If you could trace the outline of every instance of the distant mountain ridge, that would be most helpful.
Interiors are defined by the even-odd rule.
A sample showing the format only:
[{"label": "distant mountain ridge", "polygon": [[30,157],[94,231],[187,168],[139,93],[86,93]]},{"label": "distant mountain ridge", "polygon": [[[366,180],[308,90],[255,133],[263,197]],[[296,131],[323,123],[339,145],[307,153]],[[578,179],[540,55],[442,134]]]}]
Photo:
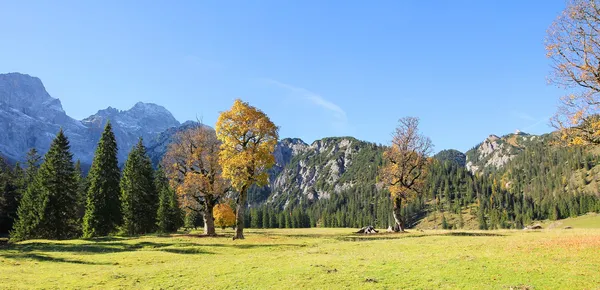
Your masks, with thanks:
[{"label": "distant mountain ridge", "polygon": [[[85,164],[91,164],[97,143],[106,122],[110,120],[119,146],[119,161],[124,162],[130,149],[140,137],[144,138],[150,157],[157,166],[177,132],[201,125],[191,121],[180,124],[167,109],[159,105],[139,102],[126,111],[108,107],[82,120],[77,120],[68,116],[63,109],[60,100],[53,98],[48,94],[39,78],[19,73],[0,74],[0,153],[12,160],[23,160],[27,151],[33,147],[43,154],[60,128],[64,130],[70,141],[73,154]],[[327,199],[333,194],[361,186],[372,186],[376,184],[377,167],[382,161],[381,155],[385,147],[348,137],[332,137],[314,141],[311,145],[297,138],[281,139],[275,150],[276,165],[270,170],[270,183],[267,187],[253,189],[250,200],[257,203],[267,202],[282,207],[302,199],[312,200]],[[475,147],[465,153],[455,150],[442,150],[434,157],[440,160],[452,162],[465,167],[473,173],[500,168],[518,155],[528,146],[539,141],[541,137],[519,132],[501,137],[491,135]]]},{"label": "distant mountain ridge", "polygon": [[131,109],[122,111],[110,107],[80,121],[68,116],[62,107],[60,100],[50,96],[39,78],[19,73],[0,74],[0,153],[11,160],[22,161],[30,148],[35,148],[43,154],[47,151],[52,140],[61,127],[69,139],[74,157],[87,164],[91,164],[96,146],[103,128],[109,119],[112,123],[119,148],[119,161],[124,162],[130,149],[137,141],[139,137],[144,138],[147,144],[152,142],[161,132],[181,124],[163,107],[155,104],[137,103]]},{"label": "distant mountain ridge", "polygon": [[493,134],[487,137],[484,141],[465,153],[466,157],[466,168],[473,173],[489,170],[499,169],[520,154],[527,146],[539,142],[544,138],[542,136],[533,135],[518,131],[517,132],[500,137]]}]

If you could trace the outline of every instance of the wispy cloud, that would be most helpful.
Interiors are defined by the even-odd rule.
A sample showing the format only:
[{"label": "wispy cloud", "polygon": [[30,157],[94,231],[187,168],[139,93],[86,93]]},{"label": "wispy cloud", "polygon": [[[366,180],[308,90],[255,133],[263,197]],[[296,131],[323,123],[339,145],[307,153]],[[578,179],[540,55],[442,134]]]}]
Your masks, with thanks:
[{"label": "wispy cloud", "polygon": [[521,131],[526,132],[527,132],[530,130],[534,129],[540,125],[544,123],[548,123],[550,117],[548,116],[545,117],[540,119],[534,119],[530,121],[535,121],[534,123],[522,129]]},{"label": "wispy cloud", "polygon": [[537,119],[532,116],[528,114],[523,112],[513,111],[512,114],[516,117],[523,120],[528,121],[536,121]]},{"label": "wispy cloud", "polygon": [[282,88],[289,90],[315,105],[327,110],[331,112],[334,118],[338,121],[345,123],[347,120],[347,116],[345,111],[341,107],[334,103],[326,99],[320,95],[309,90],[304,88],[298,87],[288,84],[271,79],[263,79],[268,83],[276,86]]}]

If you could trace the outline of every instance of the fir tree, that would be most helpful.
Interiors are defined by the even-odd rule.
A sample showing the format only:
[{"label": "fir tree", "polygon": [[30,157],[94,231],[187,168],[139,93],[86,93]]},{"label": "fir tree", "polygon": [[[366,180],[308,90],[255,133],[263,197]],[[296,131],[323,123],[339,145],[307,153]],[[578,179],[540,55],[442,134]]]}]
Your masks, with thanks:
[{"label": "fir tree", "polygon": [[11,169],[2,157],[0,157],[0,233],[8,233],[13,227],[14,222],[16,218],[19,199],[19,192],[17,176]]},{"label": "fir tree", "polygon": [[77,196],[77,218],[80,222],[79,221],[80,226],[83,222],[83,218],[85,213],[86,197],[86,180],[84,176],[81,167],[81,163],[79,159],[75,164],[75,178],[78,185]]},{"label": "fir tree", "polygon": [[156,173],[156,187],[159,194],[159,206],[157,212],[157,226],[159,232],[163,233],[176,232],[183,224],[182,217],[182,213],[178,205],[177,196],[175,192],[170,187],[162,169],[160,167]]},{"label": "fir tree", "polygon": [[147,233],[155,231],[156,227],[156,219],[158,204],[158,197],[154,177],[154,173],[150,159],[146,153],[146,149],[143,144],[142,138],[140,138],[138,143],[130,152],[124,168],[120,184],[121,190],[121,199],[123,219],[122,231],[128,235],[133,235]]},{"label": "fir tree", "polygon": [[17,213],[18,218],[14,224],[14,228],[11,234],[11,241],[20,241],[32,238],[34,238],[40,219],[40,186],[38,178],[34,178],[29,184],[24,192],[19,205]]},{"label": "fir tree", "polygon": [[75,170],[68,140],[61,129],[52,143],[33,181],[29,186],[19,208],[19,221],[15,226],[14,240],[33,238],[56,239],[63,239],[75,237],[78,233],[78,221],[76,215],[77,192],[78,186],[75,176]]},{"label": "fir tree", "polygon": [[41,156],[39,155],[37,150],[35,148],[31,148],[27,153],[26,158],[25,181],[25,186],[28,186],[28,184],[33,182],[36,174],[40,165],[41,160]]},{"label": "fir tree", "polygon": [[479,229],[482,230],[487,230],[488,228],[484,212],[485,210],[481,205],[478,210],[478,217]]},{"label": "fir tree", "polygon": [[88,175],[88,183],[89,187],[87,192],[86,207],[83,223],[83,237],[88,238],[99,236],[104,236],[113,233],[121,222],[121,213],[119,196],[120,192],[119,181],[120,183],[120,171],[118,165],[116,140],[109,121],[108,121],[98,144],[90,171]]},{"label": "fir tree", "polygon": [[190,228],[196,229],[199,227],[204,227],[204,221],[202,216],[199,211],[190,209],[185,210],[185,214],[184,227],[187,229],[192,229]]}]

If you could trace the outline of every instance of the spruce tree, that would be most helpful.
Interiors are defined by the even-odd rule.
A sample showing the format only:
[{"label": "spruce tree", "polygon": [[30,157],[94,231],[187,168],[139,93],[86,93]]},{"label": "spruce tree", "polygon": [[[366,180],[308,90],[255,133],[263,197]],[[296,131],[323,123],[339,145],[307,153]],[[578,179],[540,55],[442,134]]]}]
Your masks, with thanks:
[{"label": "spruce tree", "polygon": [[81,167],[81,163],[79,159],[75,164],[75,178],[78,185],[77,196],[77,218],[80,222],[79,221],[80,227],[83,222],[83,218],[85,213],[86,197],[86,180],[84,176]]},{"label": "spruce tree", "polygon": [[156,227],[156,219],[158,204],[158,198],[151,161],[147,154],[141,137],[138,143],[130,152],[124,168],[120,184],[121,188],[121,198],[123,218],[122,230],[124,234],[131,235],[142,234],[155,231]]},{"label": "spruce tree", "polygon": [[100,236],[105,236],[114,232],[121,221],[120,190],[120,171],[118,165],[116,140],[110,122],[107,122],[103,133],[98,144],[90,171],[88,175],[88,186],[85,214],[83,220],[83,234],[84,238],[88,238]]},{"label": "spruce tree", "polygon": [[40,165],[41,160],[41,156],[40,156],[35,148],[31,148],[27,153],[26,158],[25,180],[25,186],[28,186],[29,183],[33,182],[36,174]]},{"label": "spruce tree", "polygon": [[76,215],[77,192],[78,186],[75,177],[75,170],[68,140],[61,129],[52,143],[49,150],[45,155],[44,160],[24,196],[18,211],[19,219],[15,226],[13,240],[17,240],[33,238],[56,239],[74,238],[78,233],[78,223]]},{"label": "spruce tree", "polygon": [[28,185],[21,198],[17,213],[18,218],[14,224],[13,230],[10,235],[11,237],[11,241],[20,241],[36,237],[35,236],[40,219],[40,190],[40,186],[38,178],[34,178],[32,182]]},{"label": "spruce tree", "polygon": [[19,198],[19,192],[17,176],[1,156],[0,158],[0,233],[8,233],[13,227],[14,222],[16,218]]},{"label": "spruce tree", "polygon": [[156,187],[159,194],[159,206],[157,212],[157,223],[158,231],[162,233],[168,233],[177,231],[177,229],[181,227],[183,223],[182,217],[182,213],[178,205],[177,197],[174,191],[170,187],[162,169],[160,167],[156,173]]}]

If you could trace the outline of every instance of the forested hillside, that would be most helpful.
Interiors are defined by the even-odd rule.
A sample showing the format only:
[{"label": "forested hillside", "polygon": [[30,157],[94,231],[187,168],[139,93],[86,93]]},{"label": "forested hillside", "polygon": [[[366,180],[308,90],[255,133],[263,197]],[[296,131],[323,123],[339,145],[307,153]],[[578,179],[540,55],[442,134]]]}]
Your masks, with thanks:
[{"label": "forested hillside", "polygon": [[[591,148],[563,147],[553,145],[553,135],[538,136],[519,133],[488,139],[467,154],[479,164],[479,171],[474,174],[465,166],[464,155],[456,150],[444,150],[436,155],[428,170],[427,185],[423,195],[412,200],[405,209],[409,224],[414,226],[422,222],[424,228],[521,228],[535,220],[563,218],[600,210],[598,173],[600,157]],[[392,224],[391,205],[388,192],[382,188],[377,178],[384,147],[348,138],[328,138],[306,147],[285,166],[283,172],[274,177],[270,188],[262,188],[262,197],[268,196],[265,201],[255,200],[247,223],[253,226],[264,227],[344,226],[357,227],[368,224],[384,227]],[[298,220],[297,224],[284,220],[289,216]],[[489,148],[482,158],[478,148]],[[317,144],[330,144],[319,151]]]}]

